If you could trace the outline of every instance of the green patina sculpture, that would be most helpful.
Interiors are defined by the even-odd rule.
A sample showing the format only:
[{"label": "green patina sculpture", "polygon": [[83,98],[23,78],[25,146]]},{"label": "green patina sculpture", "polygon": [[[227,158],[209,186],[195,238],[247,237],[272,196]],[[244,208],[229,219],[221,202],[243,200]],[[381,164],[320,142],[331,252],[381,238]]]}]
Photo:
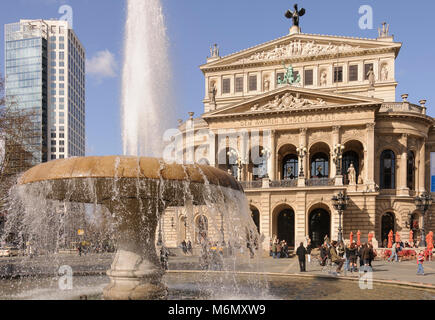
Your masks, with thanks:
[{"label": "green patina sculpture", "polygon": [[279,76],[278,79],[278,84],[293,84],[300,83],[300,81],[301,79],[299,74],[298,73],[296,78],[295,80],[293,68],[291,65],[287,68],[284,63],[283,65],[285,66],[283,67],[287,69],[287,70],[285,74],[283,79],[282,80]]}]

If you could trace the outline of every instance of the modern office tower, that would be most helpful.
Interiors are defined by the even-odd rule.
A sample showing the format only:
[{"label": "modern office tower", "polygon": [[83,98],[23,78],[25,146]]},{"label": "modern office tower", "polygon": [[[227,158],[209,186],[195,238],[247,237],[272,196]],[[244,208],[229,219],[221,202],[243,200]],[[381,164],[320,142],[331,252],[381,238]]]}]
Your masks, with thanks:
[{"label": "modern office tower", "polygon": [[5,25],[5,59],[6,97],[7,101],[14,101],[18,107],[32,112],[32,120],[34,124],[33,135],[29,142],[34,158],[35,164],[55,159],[85,155],[85,49],[74,32],[69,26],[67,21],[51,20],[20,20],[20,22]]}]

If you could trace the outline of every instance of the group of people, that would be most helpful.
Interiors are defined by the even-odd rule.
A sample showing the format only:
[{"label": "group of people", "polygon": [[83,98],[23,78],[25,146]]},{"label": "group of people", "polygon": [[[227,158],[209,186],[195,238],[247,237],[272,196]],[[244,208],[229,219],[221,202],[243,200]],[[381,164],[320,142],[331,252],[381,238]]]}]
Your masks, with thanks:
[{"label": "group of people", "polygon": [[[320,253],[318,259],[320,265],[325,266],[328,262],[336,266],[336,273],[339,275],[344,265],[345,271],[358,272],[359,268],[364,268],[365,272],[368,268],[372,268],[372,262],[377,255],[371,243],[363,243],[360,245],[354,242],[349,243],[333,241],[331,242],[327,236],[324,237],[324,242],[319,249]],[[302,241],[296,251],[298,258],[301,272],[306,272],[306,255],[309,263],[311,260],[311,252],[313,248],[311,240],[308,237],[307,241],[307,245],[306,249]]]},{"label": "group of people", "polygon": [[290,257],[289,252],[289,248],[288,244],[285,240],[279,241],[279,239],[278,238],[274,238],[270,240],[270,257],[271,255],[274,259],[277,258],[288,258]]},{"label": "group of people", "polygon": [[187,241],[183,240],[180,245],[183,252],[186,256],[188,254],[193,255],[193,253],[192,244],[190,240]]}]

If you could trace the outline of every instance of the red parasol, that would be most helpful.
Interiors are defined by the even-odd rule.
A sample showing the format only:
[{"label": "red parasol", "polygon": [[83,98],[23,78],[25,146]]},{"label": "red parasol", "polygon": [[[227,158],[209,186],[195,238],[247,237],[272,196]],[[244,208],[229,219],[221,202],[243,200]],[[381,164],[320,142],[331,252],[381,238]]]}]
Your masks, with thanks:
[{"label": "red parasol", "polygon": [[357,245],[360,246],[361,245],[361,241],[360,238],[361,234],[360,230],[358,230],[357,235]]},{"label": "red parasol", "polygon": [[372,240],[373,236],[374,236],[372,232],[369,232],[368,237],[368,242],[370,243]]},{"label": "red parasol", "polygon": [[411,245],[413,241],[413,232],[414,231],[410,230],[409,237],[409,244]]},{"label": "red parasol", "polygon": [[400,242],[400,236],[398,232],[396,230],[395,238],[395,242],[398,243]]},{"label": "red parasol", "polygon": [[431,231],[427,234],[426,239],[426,245],[429,250],[433,250],[434,246],[433,241],[433,232]]},{"label": "red parasol", "polygon": [[393,232],[391,229],[388,235],[388,243],[387,247],[390,248],[392,248],[393,238]]},{"label": "red parasol", "polygon": [[351,244],[352,242],[353,244],[353,233],[351,230],[349,238]]}]

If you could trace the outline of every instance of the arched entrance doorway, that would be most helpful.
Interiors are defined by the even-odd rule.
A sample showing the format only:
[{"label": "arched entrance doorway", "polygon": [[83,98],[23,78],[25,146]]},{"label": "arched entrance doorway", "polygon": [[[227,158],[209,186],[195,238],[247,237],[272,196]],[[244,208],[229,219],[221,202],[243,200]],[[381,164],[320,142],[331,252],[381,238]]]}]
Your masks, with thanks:
[{"label": "arched entrance doorway", "polygon": [[257,228],[257,230],[260,234],[260,214],[258,209],[254,207],[251,207],[251,216]]},{"label": "arched entrance doorway", "polygon": [[388,235],[391,230],[392,230],[394,235],[395,231],[395,217],[394,213],[388,212],[382,216],[381,223],[381,236],[382,246],[385,247],[388,242]]},{"label": "arched entrance doorway", "polygon": [[294,212],[291,208],[287,208],[280,211],[277,217],[277,236],[280,241],[285,240],[290,248],[295,246],[295,236],[294,232],[295,224],[295,217]]},{"label": "arched entrance doorway", "polygon": [[331,222],[330,215],[328,211],[322,208],[319,208],[312,210],[309,216],[309,236],[314,246],[318,247],[318,246],[322,245],[324,239],[327,234],[330,239],[331,237]]}]

